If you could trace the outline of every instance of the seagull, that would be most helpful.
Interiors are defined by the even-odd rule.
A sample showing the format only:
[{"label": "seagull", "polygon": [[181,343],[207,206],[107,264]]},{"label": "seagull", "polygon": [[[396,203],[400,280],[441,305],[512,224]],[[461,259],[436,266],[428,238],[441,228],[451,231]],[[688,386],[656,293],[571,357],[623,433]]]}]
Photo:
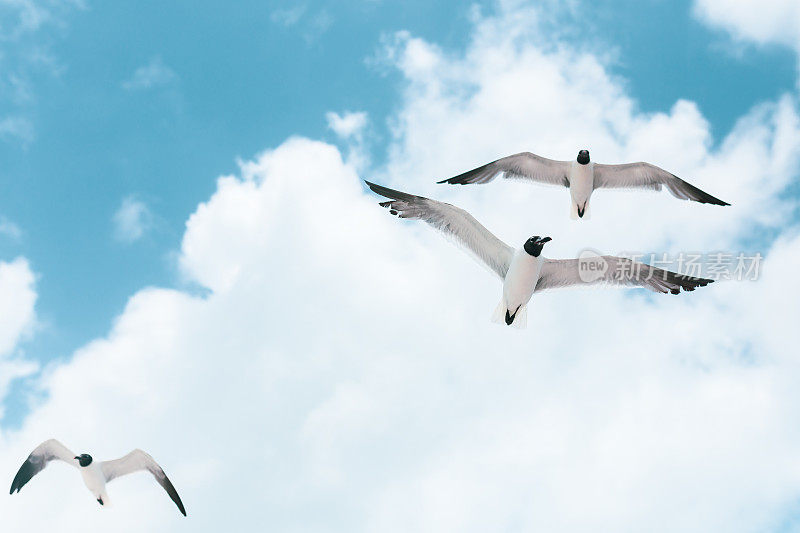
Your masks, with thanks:
[{"label": "seagull", "polygon": [[613,165],[599,164],[590,161],[589,150],[580,150],[575,161],[560,161],[548,159],[529,152],[524,152],[505,157],[451,178],[440,181],[437,183],[461,184],[488,183],[501,173],[507,178],[522,179],[546,184],[559,185],[569,188],[571,197],[571,219],[588,218],[589,200],[594,190],[599,188],[626,189],[640,189],[660,191],[665,185],[673,196],[680,199],[725,206],[729,204],[703,191],[672,174],[654,165],[644,162]]},{"label": "seagull", "polygon": [[421,220],[455,240],[470,251],[503,281],[502,297],[492,317],[492,321],[523,329],[527,322],[527,306],[534,293],[549,289],[583,285],[607,285],[623,287],[643,287],[655,292],[678,294],[681,290],[690,291],[713,282],[713,280],[679,274],[622,257],[592,254],[574,259],[547,259],[541,255],[544,245],[553,239],[536,235],[526,240],[520,249],[514,249],[495,236],[466,211],[450,204],[394,190],[365,180],[366,185],[374,192],[391,200],[378,204],[389,209],[391,214],[403,218]]},{"label": "seagull", "polygon": [[110,501],[106,492],[106,484],[114,479],[134,472],[147,470],[164,489],[185,517],[186,511],[176,490],[162,469],[148,453],[137,449],[118,459],[96,463],[90,454],[76,455],[57,440],[51,438],[36,447],[19,469],[11,485],[10,494],[17,492],[35,475],[42,471],[52,460],[60,460],[74,466],[80,470],[85,484],[101,506],[110,505]]}]

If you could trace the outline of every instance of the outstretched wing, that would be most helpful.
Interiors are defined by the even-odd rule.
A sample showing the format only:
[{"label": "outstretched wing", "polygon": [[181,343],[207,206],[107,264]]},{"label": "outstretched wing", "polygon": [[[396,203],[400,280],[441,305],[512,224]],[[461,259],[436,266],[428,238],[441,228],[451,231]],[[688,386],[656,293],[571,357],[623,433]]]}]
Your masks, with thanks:
[{"label": "outstretched wing", "polygon": [[522,179],[545,184],[569,186],[568,178],[571,161],[558,161],[545,158],[529,152],[523,152],[502,158],[454,177],[438,182],[439,183],[460,184],[487,183],[493,180],[498,174],[503,173],[505,178]]},{"label": "outstretched wing", "polygon": [[163,470],[150,455],[140,449],[136,449],[123,457],[115,460],[101,462],[101,468],[107,483],[114,479],[134,472],[146,470],[150,472],[156,480],[164,489],[183,515],[186,516],[186,512],[181,500],[176,490]]},{"label": "outstretched wing", "polygon": [[646,189],[658,191],[662,190],[662,186],[666,186],[672,195],[680,199],[689,200],[716,205],[726,206],[731,205],[703,191],[670,173],[654,165],[643,162],[614,165],[594,164],[594,188],[632,188]]},{"label": "outstretched wing", "polygon": [[375,192],[393,200],[379,204],[389,209],[391,213],[403,218],[422,220],[438,230],[455,238],[458,243],[466,247],[501,278],[505,278],[515,251],[489,231],[467,212],[453,205],[393,190],[367,181],[367,185]]},{"label": "outstretched wing", "polygon": [[34,476],[44,469],[50,461],[56,460],[60,460],[72,465],[76,466],[74,459],[75,454],[58,441],[54,439],[49,439],[36,447],[19,469],[11,485],[10,493],[19,492],[24,485]]},{"label": "outstretched wing", "polygon": [[604,284],[614,286],[643,287],[655,292],[678,294],[681,290],[692,291],[697,287],[702,287],[714,281],[710,279],[700,278],[679,274],[625,258],[613,256],[596,256],[587,259],[545,260],[535,290],[536,292],[549,289],[583,285],[595,285]]}]

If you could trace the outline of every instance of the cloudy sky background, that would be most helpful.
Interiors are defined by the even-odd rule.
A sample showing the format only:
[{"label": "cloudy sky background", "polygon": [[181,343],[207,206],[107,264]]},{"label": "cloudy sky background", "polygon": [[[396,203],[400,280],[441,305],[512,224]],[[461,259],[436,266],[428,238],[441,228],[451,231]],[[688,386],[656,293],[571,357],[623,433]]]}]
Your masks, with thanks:
[{"label": "cloudy sky background", "polygon": [[[69,531],[263,531],[800,531],[800,361],[797,354],[800,167],[800,9],[792,0],[664,2],[491,2],[467,6],[355,2],[226,6],[212,3],[101,5],[87,1],[0,0],[0,339],[0,473],[10,482],[22,459],[42,440],[56,436],[75,451],[111,459],[139,446],[160,460],[187,505],[186,520],[147,475],[130,476],[109,486],[114,508],[102,512],[67,465],[53,465],[14,497],[0,497],[4,528]],[[361,177],[460,205],[513,246],[533,234],[551,235],[546,254],[569,258],[587,246],[607,252],[758,251],[766,257],[758,282],[724,282],[678,297],[600,290],[554,292],[535,297],[523,333],[488,323],[501,287],[487,272],[422,224],[392,219],[363,188]],[[676,201],[667,194],[597,193],[588,223],[571,222],[565,191],[503,182],[464,189],[433,182],[521,149],[564,160],[585,146],[601,162],[651,160],[734,205],[724,209]]]}]

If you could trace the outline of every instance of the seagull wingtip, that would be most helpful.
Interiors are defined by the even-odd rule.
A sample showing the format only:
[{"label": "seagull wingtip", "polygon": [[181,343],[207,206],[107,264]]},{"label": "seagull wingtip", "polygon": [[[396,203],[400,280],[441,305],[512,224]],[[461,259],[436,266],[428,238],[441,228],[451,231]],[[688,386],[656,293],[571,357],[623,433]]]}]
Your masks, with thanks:
[{"label": "seagull wingtip", "polygon": [[368,180],[364,179],[363,182],[367,185],[369,189],[378,194],[381,194],[378,189],[382,187],[381,186]]}]

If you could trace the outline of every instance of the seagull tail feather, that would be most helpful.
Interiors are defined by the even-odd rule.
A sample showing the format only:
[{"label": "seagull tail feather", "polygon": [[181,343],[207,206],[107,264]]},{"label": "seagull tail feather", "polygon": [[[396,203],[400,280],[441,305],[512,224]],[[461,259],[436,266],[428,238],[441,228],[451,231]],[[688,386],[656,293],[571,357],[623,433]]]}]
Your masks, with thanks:
[{"label": "seagull tail feather", "polygon": [[505,325],[509,325],[517,329],[525,329],[527,325],[527,305],[519,307],[513,315],[509,312],[505,298],[501,298],[501,299],[494,311],[491,320],[492,322]]},{"label": "seagull tail feather", "polygon": [[504,324],[505,322],[506,305],[505,298],[501,298],[501,299],[494,311],[490,320],[494,323],[500,324]]},{"label": "seagull tail feather", "polygon": [[518,310],[511,325],[513,327],[516,329],[526,329],[527,325],[527,305],[522,305]]}]

